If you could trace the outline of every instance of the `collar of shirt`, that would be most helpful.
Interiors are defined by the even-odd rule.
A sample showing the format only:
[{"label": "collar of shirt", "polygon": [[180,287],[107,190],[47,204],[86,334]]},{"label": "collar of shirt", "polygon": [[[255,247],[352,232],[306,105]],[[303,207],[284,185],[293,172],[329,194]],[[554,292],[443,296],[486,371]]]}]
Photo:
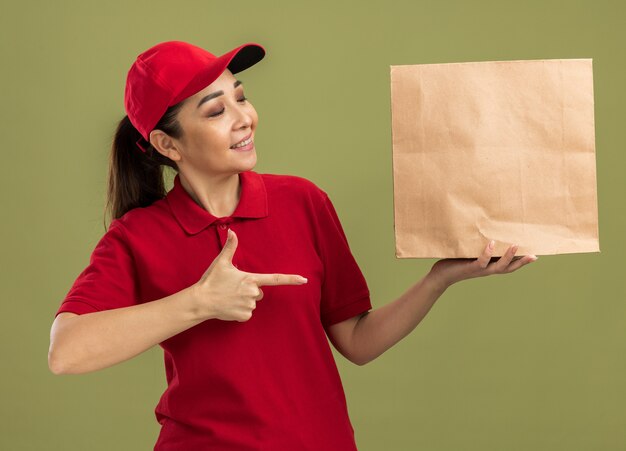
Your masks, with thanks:
[{"label": "collar of shirt", "polygon": [[167,194],[166,199],[176,220],[188,234],[197,234],[213,223],[223,224],[232,222],[233,218],[262,218],[268,216],[267,191],[262,176],[254,171],[245,171],[240,173],[241,191],[239,203],[231,216],[220,218],[216,217],[196,203],[183,187],[178,174],[174,177],[174,186]]}]

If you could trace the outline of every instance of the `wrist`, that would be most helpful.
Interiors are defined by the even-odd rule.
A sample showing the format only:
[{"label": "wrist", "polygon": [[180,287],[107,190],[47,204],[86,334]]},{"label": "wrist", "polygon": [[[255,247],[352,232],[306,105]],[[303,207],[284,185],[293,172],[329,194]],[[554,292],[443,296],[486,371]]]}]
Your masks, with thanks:
[{"label": "wrist", "polygon": [[442,277],[440,273],[434,272],[431,268],[431,271],[425,276],[426,282],[429,285],[436,291],[443,293],[446,289],[452,285],[452,283]]},{"label": "wrist", "polygon": [[208,309],[208,304],[203,298],[197,284],[193,284],[185,289],[183,291],[187,311],[192,320],[199,322],[212,318],[211,312]]}]

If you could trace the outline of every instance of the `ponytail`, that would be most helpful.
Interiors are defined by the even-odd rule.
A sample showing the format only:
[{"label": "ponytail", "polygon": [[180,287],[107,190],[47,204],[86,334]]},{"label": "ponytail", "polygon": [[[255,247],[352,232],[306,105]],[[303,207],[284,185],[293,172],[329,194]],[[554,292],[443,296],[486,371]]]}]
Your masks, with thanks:
[{"label": "ponytail", "polygon": [[[178,173],[178,168],[175,162],[157,151],[150,143],[145,141],[139,132],[132,124],[127,115],[118,124],[113,140],[109,160],[108,186],[105,210],[105,230],[107,230],[106,221],[107,213],[110,213],[112,219],[118,219],[133,208],[149,206],[154,202],[165,197],[166,193],[163,177],[163,167],[169,167]],[[184,101],[169,107],[155,128],[161,130],[170,136],[179,139],[184,132],[177,119],[177,115]],[[140,150],[136,143],[140,138],[143,143],[142,147],[146,149],[145,153]]]}]

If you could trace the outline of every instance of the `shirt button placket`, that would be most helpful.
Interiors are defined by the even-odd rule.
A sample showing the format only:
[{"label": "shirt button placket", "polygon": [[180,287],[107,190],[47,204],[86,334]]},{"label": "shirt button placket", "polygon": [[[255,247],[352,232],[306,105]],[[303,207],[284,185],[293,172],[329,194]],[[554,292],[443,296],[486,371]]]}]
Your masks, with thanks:
[{"label": "shirt button placket", "polygon": [[216,226],[216,228],[220,242],[221,246],[222,249],[228,237],[228,229],[230,225],[230,221],[229,220],[221,221],[223,220],[218,220]]}]

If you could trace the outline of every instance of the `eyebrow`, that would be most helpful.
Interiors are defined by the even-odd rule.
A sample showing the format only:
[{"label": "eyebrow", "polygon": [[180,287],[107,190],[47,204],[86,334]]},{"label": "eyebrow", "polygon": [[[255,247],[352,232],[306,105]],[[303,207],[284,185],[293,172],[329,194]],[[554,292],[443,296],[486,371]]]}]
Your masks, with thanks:
[{"label": "eyebrow", "polygon": [[[220,90],[209,94],[201,99],[198,104],[197,107],[198,108],[204,103],[216,97],[224,94],[224,90]],[[233,89],[240,85],[244,83],[240,80],[236,80],[233,85]]]}]

